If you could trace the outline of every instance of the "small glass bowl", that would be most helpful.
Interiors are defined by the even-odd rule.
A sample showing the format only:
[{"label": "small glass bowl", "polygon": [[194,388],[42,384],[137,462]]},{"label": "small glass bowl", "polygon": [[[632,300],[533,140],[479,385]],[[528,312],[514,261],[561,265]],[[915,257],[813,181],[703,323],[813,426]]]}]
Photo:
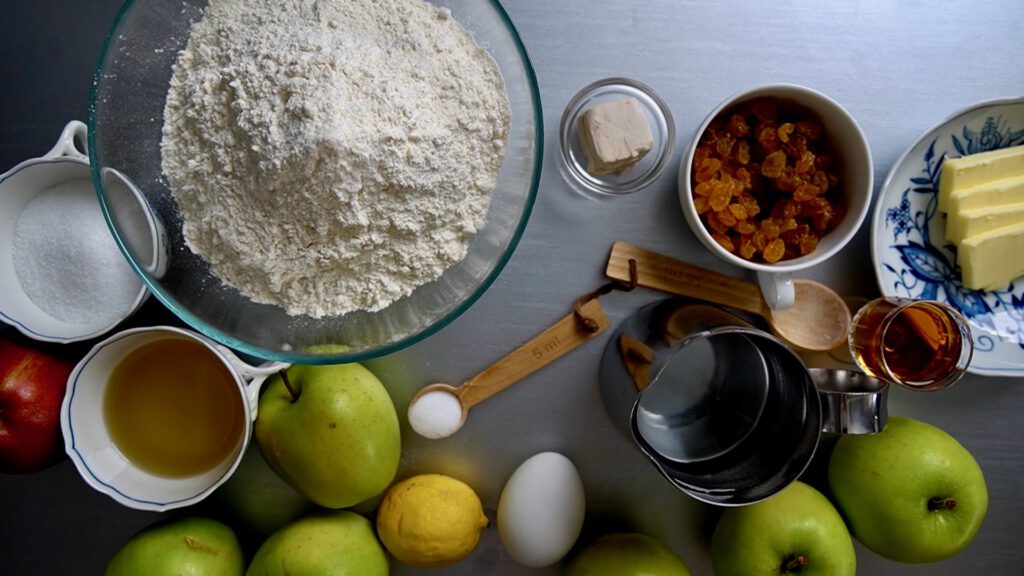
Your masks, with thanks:
[{"label": "small glass bowl", "polygon": [[[629,78],[613,77],[596,81],[583,88],[569,101],[562,115],[560,126],[561,173],[564,179],[576,190],[604,196],[624,195],[639,191],[648,186],[658,178],[670,161],[675,140],[675,127],[672,115],[666,103],[647,85]],[[625,173],[596,176],[588,172],[579,137],[579,119],[585,111],[597,104],[621,99],[632,96],[641,104],[650,125],[653,138],[653,148]]]}]

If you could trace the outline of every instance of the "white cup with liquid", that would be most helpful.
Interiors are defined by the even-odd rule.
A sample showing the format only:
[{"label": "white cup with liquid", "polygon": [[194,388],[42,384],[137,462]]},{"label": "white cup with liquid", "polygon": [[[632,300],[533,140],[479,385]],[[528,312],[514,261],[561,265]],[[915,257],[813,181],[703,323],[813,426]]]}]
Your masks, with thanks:
[{"label": "white cup with liquid", "polygon": [[[277,362],[254,366],[245,363],[230,350],[194,332],[168,325],[124,330],[96,345],[77,365],[70,376],[60,415],[67,453],[88,485],[126,506],[143,510],[162,511],[195,504],[210,494],[233,474],[248,447],[257,409],[259,391],[266,378],[289,365]],[[163,379],[173,380],[177,376],[191,375],[202,382],[189,389],[185,399]],[[138,376],[156,372],[153,363],[166,363],[152,385],[138,383]],[[189,385],[181,380],[183,390]]]}]

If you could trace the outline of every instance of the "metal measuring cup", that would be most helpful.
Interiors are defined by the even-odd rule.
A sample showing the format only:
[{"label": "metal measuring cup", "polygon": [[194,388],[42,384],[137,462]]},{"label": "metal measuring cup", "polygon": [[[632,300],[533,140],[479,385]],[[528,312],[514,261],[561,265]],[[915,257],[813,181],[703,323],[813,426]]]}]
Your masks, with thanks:
[{"label": "metal measuring cup", "polygon": [[[610,414],[665,478],[686,494],[705,502],[729,506],[749,504],[768,498],[799,477],[812,460],[822,432],[879,431],[884,424],[885,383],[834,377],[832,371],[810,371],[793,351],[781,341],[738,316],[716,307],[675,298],[645,307],[623,323],[608,344],[601,365],[601,393]],[[649,359],[645,379],[635,367]]]}]

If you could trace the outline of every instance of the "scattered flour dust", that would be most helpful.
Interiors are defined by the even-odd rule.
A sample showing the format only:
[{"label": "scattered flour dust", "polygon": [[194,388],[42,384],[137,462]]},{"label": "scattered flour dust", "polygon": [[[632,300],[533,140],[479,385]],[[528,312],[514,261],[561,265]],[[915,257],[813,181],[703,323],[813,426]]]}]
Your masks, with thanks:
[{"label": "scattered flour dust", "polygon": [[447,12],[422,0],[212,0],[176,61],[166,103],[162,142],[163,170],[182,214],[184,236],[191,250],[210,263],[215,275],[256,301],[279,305],[292,315],[329,316],[357,310],[379,310],[435,278],[465,256],[469,239],[483,222],[505,154],[510,114],[502,76],[495,62]]}]

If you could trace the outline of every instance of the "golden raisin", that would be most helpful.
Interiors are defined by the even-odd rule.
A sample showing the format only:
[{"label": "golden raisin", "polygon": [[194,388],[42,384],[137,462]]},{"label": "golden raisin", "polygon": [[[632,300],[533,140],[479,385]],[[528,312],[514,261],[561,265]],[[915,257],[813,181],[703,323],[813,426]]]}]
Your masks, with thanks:
[{"label": "golden raisin", "polygon": [[794,159],[798,159],[802,156],[804,152],[808,150],[807,145],[807,141],[805,137],[799,134],[794,134],[790,136],[789,141],[783,144],[783,148],[788,156]]},{"label": "golden raisin", "polygon": [[829,189],[829,179],[824,171],[818,170],[812,177],[812,183],[819,188],[824,192]]},{"label": "golden raisin", "polygon": [[736,178],[740,183],[743,189],[748,189],[752,188],[753,184],[752,176],[748,170],[744,167],[741,167],[736,170]]},{"label": "golden raisin", "polygon": [[728,205],[728,210],[733,216],[737,220],[745,220],[748,216],[746,208],[740,203],[735,202]]},{"label": "golden raisin", "polygon": [[721,166],[721,161],[716,158],[707,158],[697,165],[697,169],[694,177],[697,182],[701,183],[706,182],[712,178],[719,170]]},{"label": "golden raisin", "polygon": [[750,151],[750,143],[746,140],[739,140],[736,146],[736,159],[740,164],[745,165],[749,163],[751,158]]},{"label": "golden raisin", "polygon": [[823,213],[815,216],[812,220],[815,229],[821,232],[825,232],[830,228],[832,221],[832,215],[829,211],[829,213]]},{"label": "golden raisin", "polygon": [[707,224],[713,233],[727,234],[731,226],[726,224],[720,219],[720,212],[712,211],[707,212]]},{"label": "golden raisin", "polygon": [[794,172],[797,174],[806,174],[814,168],[814,160],[815,158],[813,152],[805,150],[796,161],[794,165]]},{"label": "golden raisin", "polygon": [[737,232],[744,235],[749,235],[753,233],[759,229],[756,224],[749,220],[742,220],[737,223],[734,227]]},{"label": "golden raisin", "polygon": [[739,114],[733,114],[730,119],[727,128],[730,133],[737,138],[744,138],[749,132],[749,127],[743,115]]},{"label": "golden raisin", "polygon": [[818,237],[812,234],[808,234],[801,237],[798,243],[798,247],[800,255],[806,255],[812,252],[816,249],[819,240]]},{"label": "golden raisin", "polygon": [[722,178],[722,182],[726,185],[729,191],[730,195],[738,196],[744,191],[744,185],[738,179],[726,173]]},{"label": "golden raisin", "polygon": [[800,121],[796,123],[796,128],[798,132],[806,137],[810,140],[817,140],[820,136],[822,132],[822,126],[816,122],[804,121]]},{"label": "golden raisin", "polygon": [[760,208],[756,199],[750,193],[741,193],[738,197],[738,201],[746,210],[749,217],[754,217],[760,212]]},{"label": "golden raisin", "polygon": [[749,260],[753,258],[756,253],[756,249],[753,244],[753,242],[749,235],[741,236],[740,242],[739,253],[742,258]]},{"label": "golden raisin", "polygon": [[729,228],[731,228],[737,224],[738,220],[732,211],[728,209],[716,212],[715,215],[720,223]]},{"label": "golden raisin", "polygon": [[730,133],[725,133],[720,135],[716,142],[716,151],[721,158],[726,158],[730,156],[732,152],[732,149],[735,143],[735,137]]},{"label": "golden raisin", "polygon": [[797,186],[801,183],[801,179],[795,175],[793,171],[790,167],[786,167],[781,175],[775,179],[775,184],[778,189],[787,192],[791,192],[795,190]]},{"label": "golden raisin", "polygon": [[767,155],[761,167],[761,174],[768,178],[777,178],[783,174],[783,169],[785,166],[786,156],[781,150],[777,150]]},{"label": "golden raisin", "polygon": [[707,198],[703,196],[698,196],[694,198],[694,206],[697,214],[702,214],[706,212],[709,207]]},{"label": "golden raisin", "polygon": [[763,220],[760,225],[760,230],[768,240],[772,240],[777,238],[781,234],[782,230],[777,221],[773,218],[768,218],[770,219]]},{"label": "golden raisin", "polygon": [[709,206],[713,211],[718,212],[725,209],[731,201],[732,193],[728,186],[720,182],[717,182],[709,196]]},{"label": "golden raisin", "polygon": [[790,139],[790,135],[795,129],[795,125],[787,122],[788,123],[784,123],[778,127],[777,132],[779,140],[784,143],[788,143]]},{"label": "golden raisin", "polygon": [[763,233],[759,229],[751,234],[751,240],[754,246],[757,251],[763,251],[766,245],[768,240]]},{"label": "golden raisin", "polygon": [[713,239],[723,248],[729,252],[734,252],[735,248],[733,240],[723,233],[716,233],[718,232],[712,234]]},{"label": "golden raisin", "polygon": [[818,196],[820,189],[813,184],[803,183],[796,188],[793,193],[793,200],[800,202],[808,201]]},{"label": "golden raisin", "polygon": [[774,238],[766,245],[762,253],[762,256],[766,262],[771,263],[777,262],[782,259],[785,252],[785,242],[780,238]]},{"label": "golden raisin", "polygon": [[761,125],[758,134],[758,142],[764,152],[771,153],[780,149],[781,145],[776,131],[773,127],[766,125]]}]

